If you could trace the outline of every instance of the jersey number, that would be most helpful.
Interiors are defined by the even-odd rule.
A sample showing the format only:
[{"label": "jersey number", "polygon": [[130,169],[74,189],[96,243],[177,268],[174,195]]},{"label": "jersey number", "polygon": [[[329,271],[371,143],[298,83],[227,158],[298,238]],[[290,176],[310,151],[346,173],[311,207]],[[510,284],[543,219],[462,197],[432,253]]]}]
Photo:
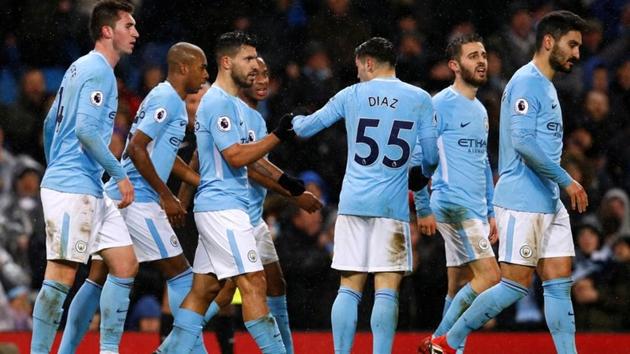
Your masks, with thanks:
[{"label": "jersey number", "polygon": [[56,125],[55,132],[58,132],[60,128],[61,123],[63,119],[63,113],[64,107],[61,105],[63,93],[63,87],[60,87],[58,97],[58,103],[56,119]]},{"label": "jersey number", "polygon": [[[405,129],[409,130],[413,128],[413,122],[405,121],[400,121],[394,120],[387,145],[396,145],[402,150],[402,154],[400,158],[396,160],[393,160],[386,156],[383,157],[382,163],[391,168],[397,168],[403,166],[407,161],[410,155],[411,150],[409,144],[398,136],[401,129]],[[355,154],[354,161],[361,165],[367,166],[373,164],[377,159],[379,155],[379,147],[377,142],[372,138],[366,135],[365,131],[367,127],[378,127],[380,120],[367,118],[361,118],[359,121],[356,142],[366,144],[371,149],[368,155],[364,157]]]}]

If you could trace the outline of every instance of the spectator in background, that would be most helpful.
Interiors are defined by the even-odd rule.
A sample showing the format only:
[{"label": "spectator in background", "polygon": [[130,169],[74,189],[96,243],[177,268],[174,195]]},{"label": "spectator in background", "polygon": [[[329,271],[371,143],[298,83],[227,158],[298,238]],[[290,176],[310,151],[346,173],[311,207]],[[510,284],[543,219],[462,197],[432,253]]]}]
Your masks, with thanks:
[{"label": "spectator in background", "polygon": [[423,51],[422,37],[420,33],[416,32],[404,32],[401,36],[398,49],[398,57],[396,69],[398,79],[417,86],[423,86],[426,79],[427,58]]},{"label": "spectator in background", "polygon": [[9,107],[7,111],[2,113],[2,125],[5,129],[6,139],[11,149],[14,154],[27,154],[41,163],[44,162],[42,139],[42,134],[43,122],[46,112],[46,85],[42,71],[38,69],[33,68],[25,71],[20,80],[20,91],[17,102]]},{"label": "spectator in background", "polygon": [[592,277],[586,277],[576,282],[573,288],[573,293],[576,304],[576,328],[581,329],[608,331],[630,330],[630,309],[627,305],[627,300],[630,296],[630,236],[624,235],[616,240],[613,246],[614,261],[607,269],[602,280],[598,281]]},{"label": "spectator in background", "polygon": [[5,137],[4,131],[0,123],[0,224],[4,224],[4,213],[6,208],[10,202],[13,190],[13,177],[15,169],[17,163],[16,159],[11,152],[4,147]]},{"label": "spectator in background", "polygon": [[630,55],[617,67],[615,81],[613,82],[609,91],[611,107],[613,112],[612,122],[614,122],[615,126],[621,128],[625,128],[630,125],[628,122],[630,122]]},{"label": "spectator in background", "polygon": [[517,1],[510,4],[510,17],[509,22],[504,30],[497,33],[489,38],[488,46],[498,50],[503,61],[504,75],[509,77],[520,67],[529,62],[532,58],[535,47],[535,34],[533,30],[533,20],[526,2]]},{"label": "spectator in background", "polygon": [[158,299],[152,295],[145,295],[137,301],[131,310],[128,329],[143,332],[150,332],[155,333],[159,332],[160,328],[161,308]]},{"label": "spectator in background", "polygon": [[612,255],[610,248],[602,248],[602,235],[596,228],[587,224],[578,228],[576,235],[576,256],[574,260],[574,268],[572,276],[575,282],[587,277],[601,277],[602,273],[610,260]]},{"label": "spectator in background", "polygon": [[326,233],[324,221],[321,211],[317,211],[311,214],[296,207],[289,205],[288,218],[282,222],[281,234],[276,241],[276,245],[279,257],[282,261],[287,285],[287,301],[293,327],[303,329],[317,329],[328,328],[330,324],[330,316],[328,312],[321,309],[331,308],[336,292],[336,273],[330,268],[331,256],[326,246],[328,239]]},{"label": "spectator in background", "polygon": [[591,214],[583,218],[583,223],[592,225],[602,231],[603,239],[603,247],[611,247],[615,240],[623,235],[630,235],[630,207],[628,195],[625,191],[619,188],[612,188],[605,193],[596,214]]},{"label": "spectator in background", "polygon": [[324,44],[325,48],[329,49],[329,54],[333,61],[332,66],[335,72],[335,76],[339,78],[342,88],[354,82],[356,77],[356,72],[354,64],[354,56],[349,54],[347,49],[352,48],[368,39],[370,35],[370,28],[367,22],[355,15],[351,8],[351,4],[350,0],[327,0],[325,5],[312,19],[308,26],[308,33],[311,38]]},{"label": "spectator in background", "polygon": [[150,65],[143,70],[142,81],[142,86],[140,89],[140,97],[144,97],[157,85],[164,80],[165,76],[164,72],[161,66],[157,65]]},{"label": "spectator in background", "polygon": [[584,102],[584,116],[581,122],[581,126],[591,134],[592,140],[592,146],[586,153],[588,157],[596,158],[607,155],[607,140],[617,132],[621,127],[615,125],[615,122],[611,122],[610,117],[610,109],[609,100],[607,94],[599,91],[591,90],[586,95]]},{"label": "spectator in background", "polygon": [[16,286],[7,292],[10,308],[10,316],[13,320],[13,331],[32,331],[32,307],[33,305],[29,297],[30,293],[28,288],[24,286]]},{"label": "spectator in background", "polygon": [[13,184],[14,192],[5,213],[6,221],[3,226],[2,246],[9,252],[16,263],[26,270],[33,273],[32,288],[38,288],[42,279],[41,275],[46,262],[45,249],[46,232],[41,201],[39,196],[42,168],[37,162],[25,156],[19,160],[16,167]]}]

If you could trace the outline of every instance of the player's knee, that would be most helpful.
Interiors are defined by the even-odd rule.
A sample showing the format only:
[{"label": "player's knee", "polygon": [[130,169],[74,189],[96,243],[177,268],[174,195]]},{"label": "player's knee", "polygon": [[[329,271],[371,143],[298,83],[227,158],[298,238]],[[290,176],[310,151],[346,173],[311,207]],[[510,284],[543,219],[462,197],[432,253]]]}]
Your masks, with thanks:
[{"label": "player's knee", "polygon": [[249,273],[239,276],[237,284],[241,293],[244,298],[257,297],[263,297],[266,295],[266,291],[267,285],[265,276],[263,272],[255,272],[253,273]]},{"label": "player's knee", "polygon": [[139,265],[135,257],[131,258],[118,260],[109,265],[110,270],[110,274],[111,274],[117,277],[126,278],[132,278],[136,276],[139,269]]},{"label": "player's knee", "polygon": [[221,284],[217,281],[211,281],[199,282],[193,281],[193,285],[191,290],[191,294],[196,298],[204,301],[205,302],[210,303],[217,295],[221,289]]}]

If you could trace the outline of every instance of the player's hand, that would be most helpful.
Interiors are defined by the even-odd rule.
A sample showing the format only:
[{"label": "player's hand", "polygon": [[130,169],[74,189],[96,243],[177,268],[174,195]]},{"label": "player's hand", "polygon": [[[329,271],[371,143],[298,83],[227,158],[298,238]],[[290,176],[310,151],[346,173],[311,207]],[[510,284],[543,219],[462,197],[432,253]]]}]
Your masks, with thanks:
[{"label": "player's hand", "polygon": [[160,197],[160,203],[168,218],[171,224],[176,227],[180,227],[184,225],[186,210],[182,206],[180,202],[172,193],[168,193],[168,194]]},{"label": "player's hand", "polygon": [[129,177],[125,177],[124,179],[120,180],[117,184],[121,196],[121,200],[118,205],[118,209],[122,209],[130,205],[134,200],[134,189],[132,184],[130,181]]},{"label": "player's hand", "polygon": [[312,213],[319,210],[323,207],[323,203],[314,195],[310,192],[306,191],[298,196],[292,197],[296,205],[309,213]]},{"label": "player's hand", "polygon": [[293,129],[292,122],[294,116],[292,113],[288,113],[283,115],[280,120],[277,127],[271,132],[276,135],[281,141],[285,141],[291,139],[296,135]]},{"label": "player's hand", "polygon": [[573,181],[569,186],[564,189],[569,196],[571,201],[571,210],[577,210],[580,214],[587,210],[586,209],[588,205],[588,197],[586,192],[584,189],[577,181],[573,180]]},{"label": "player's hand", "polygon": [[429,236],[433,236],[436,232],[436,220],[434,215],[430,213],[430,215],[423,217],[419,217],[417,221],[418,229],[419,227],[420,234]]},{"label": "player's hand", "polygon": [[495,217],[489,217],[488,220],[490,228],[488,239],[493,246],[498,240],[498,231]]}]

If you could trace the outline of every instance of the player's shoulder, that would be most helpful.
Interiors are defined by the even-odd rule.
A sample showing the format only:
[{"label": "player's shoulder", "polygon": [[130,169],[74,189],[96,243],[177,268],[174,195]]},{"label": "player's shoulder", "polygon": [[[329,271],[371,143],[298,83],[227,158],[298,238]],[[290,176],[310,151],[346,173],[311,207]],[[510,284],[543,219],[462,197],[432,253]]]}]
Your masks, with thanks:
[{"label": "player's shoulder", "polygon": [[453,90],[450,85],[442,90],[432,97],[432,101],[435,107],[453,104],[458,98],[458,94]]},{"label": "player's shoulder", "polygon": [[548,81],[540,72],[535,66],[532,61],[517,70],[512,77],[508,84],[513,89],[523,89],[530,88],[530,90],[534,95],[537,91],[536,88],[540,87],[546,84]]},{"label": "player's shoulder", "polygon": [[81,78],[88,79],[92,78],[109,79],[115,78],[114,73],[112,68],[103,56],[95,51],[91,51],[91,52],[79,58],[71,65],[70,70],[75,72],[73,73]]},{"label": "player's shoulder", "polygon": [[206,112],[211,112],[224,113],[228,110],[233,111],[235,104],[234,97],[228,94],[220,88],[213,84],[206,93],[202,97],[199,108]]}]

